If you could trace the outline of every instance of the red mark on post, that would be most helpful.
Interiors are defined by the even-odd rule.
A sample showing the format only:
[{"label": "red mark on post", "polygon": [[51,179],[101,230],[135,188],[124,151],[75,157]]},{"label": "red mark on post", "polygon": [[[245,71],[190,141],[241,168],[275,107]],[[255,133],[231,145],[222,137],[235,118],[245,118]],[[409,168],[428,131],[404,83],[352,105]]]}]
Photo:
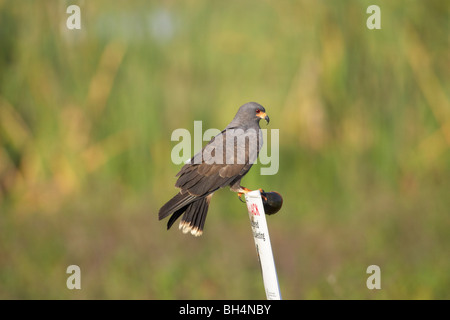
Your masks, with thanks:
[{"label": "red mark on post", "polygon": [[256,216],[260,216],[260,214],[258,208],[256,204],[252,203],[247,206],[248,207],[248,211],[254,215]]}]

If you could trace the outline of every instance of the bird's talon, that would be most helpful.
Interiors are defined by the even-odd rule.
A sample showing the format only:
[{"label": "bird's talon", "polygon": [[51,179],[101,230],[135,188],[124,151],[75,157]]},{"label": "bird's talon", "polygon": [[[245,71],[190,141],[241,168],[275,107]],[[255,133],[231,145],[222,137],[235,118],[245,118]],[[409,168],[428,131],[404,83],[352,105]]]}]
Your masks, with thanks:
[{"label": "bird's talon", "polygon": [[239,200],[244,203],[246,203],[246,201],[242,199],[242,195],[245,193],[238,193]]},{"label": "bird's talon", "polygon": [[266,192],[261,188],[257,189],[259,190],[261,194],[261,198],[265,201],[267,201],[267,197],[262,194]]}]

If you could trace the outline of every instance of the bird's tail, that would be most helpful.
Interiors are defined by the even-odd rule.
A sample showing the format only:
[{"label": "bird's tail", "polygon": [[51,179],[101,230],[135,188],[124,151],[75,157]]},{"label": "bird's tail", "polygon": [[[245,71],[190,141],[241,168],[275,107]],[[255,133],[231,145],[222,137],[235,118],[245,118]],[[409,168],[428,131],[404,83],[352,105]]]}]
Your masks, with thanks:
[{"label": "bird's tail", "polygon": [[205,197],[199,198],[183,195],[179,193],[161,208],[159,212],[159,221],[172,213],[167,225],[168,230],[178,218],[183,214],[180,223],[179,228],[184,233],[190,232],[193,236],[198,236],[202,235],[203,230],[210,201],[212,194]]}]

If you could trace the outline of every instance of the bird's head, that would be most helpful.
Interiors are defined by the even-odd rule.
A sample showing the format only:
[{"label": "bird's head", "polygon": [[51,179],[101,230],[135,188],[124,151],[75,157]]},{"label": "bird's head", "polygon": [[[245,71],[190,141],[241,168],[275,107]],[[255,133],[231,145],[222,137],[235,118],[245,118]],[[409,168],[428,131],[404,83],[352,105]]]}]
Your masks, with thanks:
[{"label": "bird's head", "polygon": [[261,105],[255,102],[250,102],[241,106],[238,111],[234,119],[235,120],[237,120],[242,123],[250,123],[255,122],[257,125],[261,119],[265,119],[267,124],[271,121],[269,117],[266,113],[265,108]]}]

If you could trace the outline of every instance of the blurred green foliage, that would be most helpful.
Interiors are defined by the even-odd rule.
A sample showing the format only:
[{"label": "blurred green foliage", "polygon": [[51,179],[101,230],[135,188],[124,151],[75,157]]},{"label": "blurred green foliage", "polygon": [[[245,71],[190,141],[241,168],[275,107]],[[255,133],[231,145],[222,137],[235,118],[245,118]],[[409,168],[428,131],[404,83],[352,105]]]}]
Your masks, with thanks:
[{"label": "blurred green foliage", "polygon": [[[271,119],[269,129],[280,129],[280,171],[274,176],[261,176],[257,164],[242,182],[245,187],[279,191],[285,199],[282,211],[268,219],[282,295],[286,299],[450,299],[450,196],[449,5],[447,1],[133,1],[2,1],[0,10],[0,298],[49,299],[265,299],[265,295],[245,207],[228,189],[214,194],[203,237],[197,238],[181,234],[177,229],[165,231],[165,222],[157,221],[157,209],[176,193],[174,176],[181,167],[171,163],[171,132],[178,127],[193,130],[193,120],[203,120],[203,128],[224,128],[241,104],[254,100],[264,105]],[[81,267],[82,290],[66,289],[66,268],[73,263]],[[381,267],[381,290],[366,289],[366,268],[373,263]],[[81,9],[81,30],[66,29],[66,7],[77,3]],[[373,3],[381,6],[381,30],[368,30],[366,8]]]}]

